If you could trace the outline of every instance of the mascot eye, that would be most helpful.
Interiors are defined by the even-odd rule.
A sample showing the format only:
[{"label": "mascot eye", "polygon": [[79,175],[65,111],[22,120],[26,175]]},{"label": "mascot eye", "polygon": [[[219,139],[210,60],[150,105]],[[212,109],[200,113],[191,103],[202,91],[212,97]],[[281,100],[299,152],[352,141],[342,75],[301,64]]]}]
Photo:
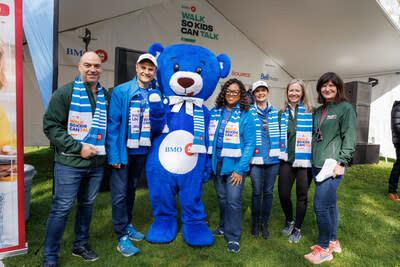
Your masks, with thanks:
[{"label": "mascot eye", "polygon": [[174,68],[174,72],[180,71],[179,70],[179,66],[180,65],[176,64],[172,67]]},{"label": "mascot eye", "polygon": [[202,71],[201,67],[197,67],[199,68],[196,68],[196,73],[200,74]]}]

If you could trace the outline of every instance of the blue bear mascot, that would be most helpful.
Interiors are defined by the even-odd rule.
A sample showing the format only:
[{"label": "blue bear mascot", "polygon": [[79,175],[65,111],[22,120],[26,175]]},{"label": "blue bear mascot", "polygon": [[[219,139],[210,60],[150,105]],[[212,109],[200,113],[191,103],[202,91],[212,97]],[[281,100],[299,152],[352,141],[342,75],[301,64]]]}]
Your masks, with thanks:
[{"label": "blue bear mascot", "polygon": [[146,237],[149,242],[156,243],[168,243],[174,240],[178,231],[176,201],[174,197],[178,194],[181,207],[182,235],[186,243],[192,246],[208,246],[213,244],[214,240],[210,230],[205,223],[206,216],[201,198],[203,188],[202,183],[208,182],[211,172],[211,163],[209,157],[207,157],[209,112],[204,103],[212,94],[218,83],[219,79],[228,76],[230,68],[230,58],[224,54],[217,56],[207,49],[199,46],[183,44],[170,45],[165,48],[160,44],[156,43],[149,48],[149,53],[157,56],[158,70],[157,75],[160,88],[165,97],[163,101],[159,92],[154,92],[149,95],[150,111],[150,120],[164,118],[164,124],[162,132],[152,138],[152,146],[148,155],[146,166],[146,174],[154,220],[147,233]]}]

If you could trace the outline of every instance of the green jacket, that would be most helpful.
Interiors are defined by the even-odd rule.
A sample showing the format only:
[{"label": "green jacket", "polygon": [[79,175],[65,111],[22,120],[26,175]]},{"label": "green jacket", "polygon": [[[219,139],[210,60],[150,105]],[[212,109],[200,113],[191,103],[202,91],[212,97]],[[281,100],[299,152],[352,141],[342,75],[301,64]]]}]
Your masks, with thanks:
[{"label": "green jacket", "polygon": [[[296,125],[298,109],[298,105],[296,105],[295,112],[295,117],[292,116],[292,112],[289,111],[288,127],[287,132],[287,146],[288,158],[287,162],[289,163],[293,163],[295,158],[295,152],[296,132]],[[279,112],[279,124],[281,119],[281,114],[285,111],[281,110]]]},{"label": "green jacket", "polygon": [[[102,165],[106,162],[106,156],[96,156],[89,159],[84,159],[79,156],[82,146],[83,145],[71,137],[67,132],[68,118],[74,83],[73,81],[57,89],[52,96],[43,118],[43,130],[50,141],[55,147],[55,162],[61,163],[61,164],[73,167],[94,167]],[[94,114],[96,103],[91,89],[85,84],[86,89],[88,94],[92,109],[92,114]],[[107,90],[103,88],[103,93],[104,91],[107,106],[108,108],[109,96]],[[71,154],[75,154],[78,156],[71,156]]]},{"label": "green jacket", "polygon": [[356,114],[352,105],[347,102],[343,102],[337,103],[334,101],[326,105],[327,109],[320,127],[323,140],[317,141],[316,131],[320,124],[320,122],[325,105],[318,107],[315,111],[313,118],[312,156],[311,163],[316,167],[322,167],[326,158],[332,158],[347,165],[351,160],[355,151],[357,134],[356,129]]}]

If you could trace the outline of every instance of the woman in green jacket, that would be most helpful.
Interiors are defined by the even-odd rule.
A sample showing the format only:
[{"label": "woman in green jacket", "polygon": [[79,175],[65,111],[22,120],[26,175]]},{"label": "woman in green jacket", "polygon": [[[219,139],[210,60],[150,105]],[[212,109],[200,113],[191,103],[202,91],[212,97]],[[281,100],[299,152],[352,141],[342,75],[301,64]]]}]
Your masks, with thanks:
[{"label": "woman in green jacket", "polygon": [[[318,101],[323,105],[316,109],[313,118],[312,159],[311,158],[312,170],[316,186],[314,197],[314,208],[316,215],[319,233],[318,244],[311,247],[312,252],[303,257],[313,263],[317,264],[333,259],[332,252],[341,253],[341,248],[339,242],[336,237],[337,228],[339,219],[337,205],[337,199],[336,192],[345,174],[346,167],[351,161],[356,144],[356,114],[352,105],[346,101],[344,90],[344,84],[342,80],[336,73],[329,72],[322,75],[317,83]],[[328,167],[331,163],[333,168],[333,172],[328,172],[323,176],[325,168],[321,171],[322,167]]]}]

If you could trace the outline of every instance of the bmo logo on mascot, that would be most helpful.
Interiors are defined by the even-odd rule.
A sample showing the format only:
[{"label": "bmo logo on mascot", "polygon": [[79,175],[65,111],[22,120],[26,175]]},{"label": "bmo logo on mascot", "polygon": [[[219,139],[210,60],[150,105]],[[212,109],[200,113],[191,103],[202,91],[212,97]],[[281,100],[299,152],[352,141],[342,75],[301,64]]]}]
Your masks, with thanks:
[{"label": "bmo logo on mascot", "polygon": [[196,152],[195,154],[190,152],[190,148],[192,144],[193,139],[193,135],[189,132],[184,130],[177,130],[168,134],[164,139],[161,144],[159,148],[159,158],[162,165],[165,169],[172,173],[177,174],[185,174],[193,170],[197,163],[198,158],[198,154]]}]

